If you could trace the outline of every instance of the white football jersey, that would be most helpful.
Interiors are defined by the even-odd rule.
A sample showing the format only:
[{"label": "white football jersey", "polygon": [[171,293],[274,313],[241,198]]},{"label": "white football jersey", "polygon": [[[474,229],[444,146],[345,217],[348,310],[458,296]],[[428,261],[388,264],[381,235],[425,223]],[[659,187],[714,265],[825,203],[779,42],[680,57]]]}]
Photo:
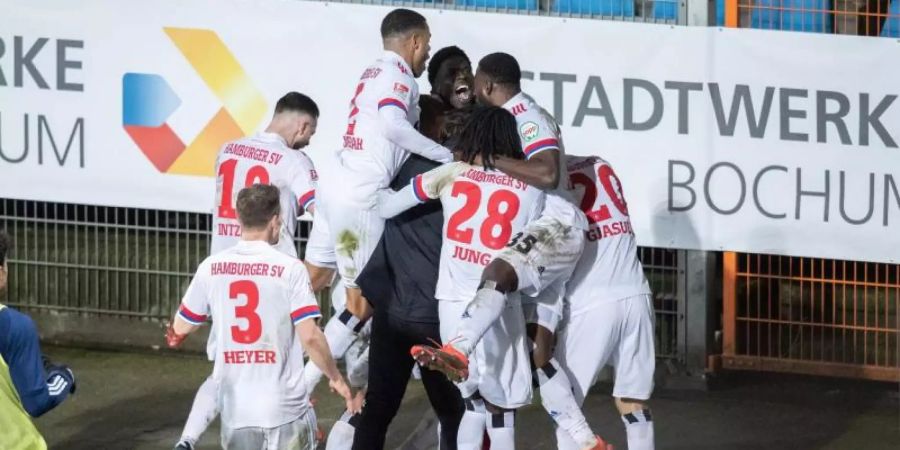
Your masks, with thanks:
[{"label": "white football jersey", "polygon": [[295,420],[304,414],[309,406],[303,378],[303,350],[294,326],[304,320],[321,317],[303,262],[284,254],[262,241],[241,241],[234,246],[209,257],[201,263],[183,299],[179,312],[180,317],[192,324],[201,325],[208,316],[212,317],[217,342],[213,376],[219,387],[219,403],[222,420],[231,428],[253,427],[272,428]]},{"label": "white football jersey", "polygon": [[568,178],[589,224],[583,252],[568,287],[569,304],[573,314],[589,308],[598,302],[618,300],[651,292],[641,264],[638,258],[637,247],[621,183],[608,162],[598,157],[581,157],[569,156],[567,160]]},{"label": "white football jersey", "polygon": [[383,55],[364,71],[351,101],[347,127],[343,139],[342,150],[338,153],[341,166],[340,183],[349,200],[366,206],[378,189],[387,187],[394,176],[409,155],[408,151],[390,142],[384,135],[379,117],[379,110],[383,108],[398,108],[405,113],[410,124],[415,125],[419,118],[419,88],[412,71],[403,59],[394,52],[385,51]]},{"label": "white football jersey", "polygon": [[236,208],[237,196],[241,189],[257,183],[274,185],[280,189],[283,226],[280,233],[277,249],[290,256],[297,257],[297,251],[293,240],[296,227],[296,220],[315,200],[317,173],[311,160],[303,151],[290,149],[278,134],[264,132],[225,144],[219,152],[216,163],[217,182],[211,248],[211,255],[235,245],[240,239],[241,229],[237,219]]},{"label": "white football jersey", "polygon": [[540,190],[498,171],[489,171],[461,162],[456,162],[440,166],[413,179],[413,191],[420,202],[439,198],[442,204],[444,217],[443,236],[439,274],[435,297],[439,300],[450,301],[470,301],[475,295],[484,269],[496,254],[508,244],[513,245],[517,243],[514,239],[527,223],[539,217],[544,207],[545,194]]},{"label": "white football jersey", "polygon": [[551,115],[534,101],[531,97],[521,91],[502,106],[512,113],[515,117],[524,152],[526,159],[544,151],[555,150],[560,152],[559,167],[560,173],[559,184],[557,188],[547,192],[544,215],[555,218],[562,224],[571,224],[578,229],[587,230],[587,222],[575,204],[567,183],[566,159],[561,133],[558,125]]}]

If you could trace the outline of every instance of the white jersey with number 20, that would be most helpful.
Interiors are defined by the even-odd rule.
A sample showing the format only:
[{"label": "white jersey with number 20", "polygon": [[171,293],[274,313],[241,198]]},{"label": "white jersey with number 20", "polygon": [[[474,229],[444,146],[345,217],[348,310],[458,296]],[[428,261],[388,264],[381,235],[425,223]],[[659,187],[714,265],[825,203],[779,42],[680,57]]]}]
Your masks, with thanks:
[{"label": "white jersey with number 20", "polygon": [[216,349],[213,377],[217,382],[222,421],[231,429],[247,427],[273,428],[297,420],[308,410],[307,394],[303,380],[303,349],[295,332],[295,324],[321,316],[303,263],[280,252],[263,241],[241,241],[234,246],[209,257],[201,263],[182,301],[178,315],[188,322],[199,326],[211,315],[216,337]]},{"label": "white jersey with number 20", "polygon": [[439,198],[443,206],[444,222],[439,277],[436,289],[436,299],[447,301],[469,301],[474,297],[481,280],[482,272],[497,252],[504,248],[529,222],[539,217],[544,207],[545,194],[540,190],[498,171],[489,171],[460,162],[443,165],[413,178],[413,191],[420,202]]}]

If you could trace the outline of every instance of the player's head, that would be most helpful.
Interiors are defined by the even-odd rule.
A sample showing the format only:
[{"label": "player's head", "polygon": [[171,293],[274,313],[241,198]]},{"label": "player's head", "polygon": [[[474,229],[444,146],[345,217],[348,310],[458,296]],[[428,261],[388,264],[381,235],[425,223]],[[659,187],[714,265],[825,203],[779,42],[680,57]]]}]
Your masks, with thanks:
[{"label": "player's head", "polygon": [[236,205],[238,220],[242,228],[242,240],[263,240],[273,245],[278,243],[279,232],[282,224],[281,218],[280,193],[277,187],[267,184],[255,184],[241,190],[238,194]]},{"label": "player's head", "polygon": [[499,52],[490,54],[480,60],[474,80],[475,95],[479,103],[494,106],[501,106],[521,91],[521,70],[517,61],[513,56],[506,53]]},{"label": "player's head", "polygon": [[423,96],[419,98],[419,105],[421,111],[418,128],[421,133],[425,136],[437,142],[441,142],[441,133],[443,126],[445,114],[450,108],[450,106],[436,98],[431,96]]},{"label": "player's head", "polygon": [[381,33],[384,49],[393,51],[401,56],[407,63],[413,71],[414,76],[418,77],[424,72],[429,55],[431,34],[425,17],[417,12],[407,9],[400,8],[392,11],[385,16],[381,24]]},{"label": "player's head", "polygon": [[469,117],[460,135],[455,147],[459,152],[459,159],[471,164],[476,156],[480,156],[485,169],[493,169],[495,156],[505,156],[517,159],[525,159],[521,147],[521,142],[517,131],[515,118],[511,113],[501,107],[489,106],[482,106],[475,109]]},{"label": "player's head", "polygon": [[7,285],[8,277],[8,270],[7,259],[10,248],[10,240],[8,236],[4,231],[0,231],[0,294],[4,291]]},{"label": "player's head", "polygon": [[294,149],[299,149],[307,146],[316,131],[319,112],[317,104],[308,96],[297,92],[289,92],[277,101],[274,116],[268,131],[277,133],[284,138],[288,146]]},{"label": "player's head", "polygon": [[428,63],[428,79],[431,85],[432,94],[438,96],[441,100],[455,108],[460,108],[470,104],[475,100],[473,94],[474,77],[472,73],[471,63],[468,57],[459,47],[449,46],[438,50]]}]

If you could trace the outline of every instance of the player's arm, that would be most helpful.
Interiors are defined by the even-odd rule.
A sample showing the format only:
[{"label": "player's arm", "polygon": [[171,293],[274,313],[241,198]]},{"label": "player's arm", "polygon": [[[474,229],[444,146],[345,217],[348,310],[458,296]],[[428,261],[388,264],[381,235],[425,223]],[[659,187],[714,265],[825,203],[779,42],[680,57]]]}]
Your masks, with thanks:
[{"label": "player's arm", "polygon": [[537,188],[542,189],[555,189],[558,185],[560,181],[559,176],[560,153],[558,149],[548,150],[532,155],[529,159],[521,160],[505,157],[496,157],[494,163],[496,168],[510,176]]},{"label": "player's arm", "polygon": [[385,138],[410,152],[435,161],[444,162],[449,162],[453,159],[450,150],[423,135],[410,124],[407,117],[409,107],[418,107],[414,104],[410,104],[412,99],[409,87],[404,84],[409,81],[398,81],[389,86],[385,86],[384,92],[379,96],[378,111],[380,127]]},{"label": "player's arm", "polygon": [[205,280],[200,274],[204,267],[202,263],[186,291],[186,292],[181,304],[172,321],[166,331],[166,337],[167,345],[171,348],[178,348],[187,336],[197,330],[207,319],[209,312],[209,305]]},{"label": "player's arm", "polygon": [[465,169],[465,165],[457,162],[439,166],[433,169],[415,176],[407,186],[396,192],[390,189],[385,189],[378,191],[377,196],[378,210],[381,217],[386,218],[391,218],[417,205],[440,197],[442,189],[448,185],[460,173]]},{"label": "player's arm", "polygon": [[0,344],[0,353],[8,366],[11,379],[26,412],[33,417],[39,417],[62,403],[75,389],[74,373],[66,366],[53,364],[43,358],[35,325],[28,316],[8,308],[4,313],[9,315],[8,339]]},{"label": "player's arm", "polygon": [[332,390],[344,398],[348,410],[355,414],[359,410],[354,406],[352,392],[338,369],[327,341],[317,322],[321,314],[310,284],[308,276],[303,265],[296,265],[293,270],[290,281],[291,291],[290,297],[291,313],[291,319],[301,343],[311,360],[329,380]]},{"label": "player's arm", "polygon": [[[305,164],[298,161],[292,166],[290,190],[298,200],[298,216],[302,215],[307,212],[314,215],[316,198],[317,176],[310,160]],[[306,157],[298,157],[298,159]]]}]

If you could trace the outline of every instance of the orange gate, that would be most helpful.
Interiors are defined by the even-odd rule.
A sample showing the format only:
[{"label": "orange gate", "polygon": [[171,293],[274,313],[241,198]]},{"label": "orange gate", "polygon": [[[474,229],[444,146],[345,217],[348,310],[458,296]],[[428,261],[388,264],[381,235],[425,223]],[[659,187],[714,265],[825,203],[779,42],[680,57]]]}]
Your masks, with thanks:
[{"label": "orange gate", "polygon": [[726,252],[723,258],[723,347],[722,364],[723,368],[802,373],[900,382],[900,316],[897,309],[900,304],[900,265]]}]

